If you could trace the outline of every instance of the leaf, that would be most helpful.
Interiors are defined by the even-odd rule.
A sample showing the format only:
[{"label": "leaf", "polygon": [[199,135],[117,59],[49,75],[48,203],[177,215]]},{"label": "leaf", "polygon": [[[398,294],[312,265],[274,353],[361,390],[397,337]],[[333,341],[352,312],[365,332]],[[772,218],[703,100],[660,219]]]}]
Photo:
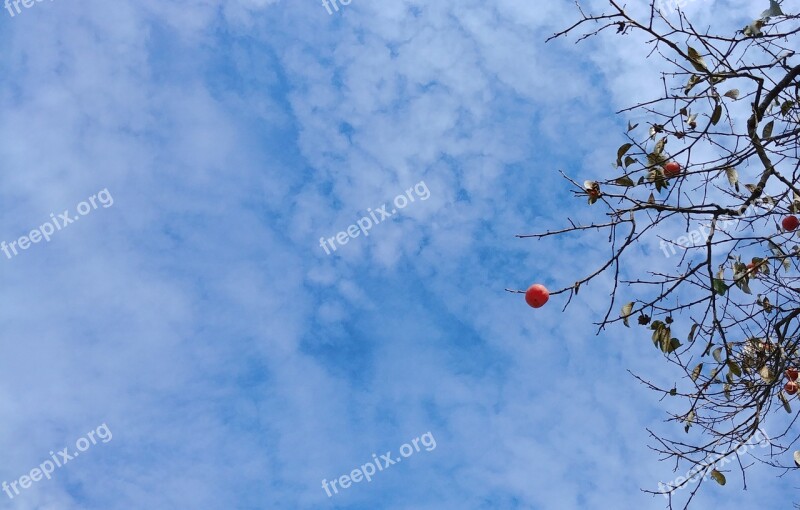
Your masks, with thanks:
[{"label": "leaf", "polygon": [[732,89],[723,94],[723,95],[732,99],[736,100],[739,98],[740,92],[738,89]]},{"label": "leaf", "polygon": [[688,48],[688,56],[691,63],[695,69],[701,72],[709,72],[706,64],[699,52],[690,46]]},{"label": "leaf", "polygon": [[629,132],[636,128],[639,124],[638,123],[633,125],[632,126],[629,120],[628,124],[628,128],[627,131]]},{"label": "leaf", "polygon": [[738,174],[737,170],[733,167],[727,167],[725,170],[728,180],[731,186],[734,186],[737,192],[739,191],[738,178]]},{"label": "leaf", "polygon": [[650,204],[655,204],[655,198],[652,192],[651,192],[648,199],[647,203]]},{"label": "leaf", "polygon": [[771,370],[766,365],[759,370],[759,374],[763,380],[767,383],[771,383],[774,382],[774,376]]},{"label": "leaf", "polygon": [[753,293],[752,292],[746,279],[740,279],[736,281],[736,283],[737,287],[741,289],[744,293],[751,295]]},{"label": "leaf", "polygon": [[781,115],[786,116],[791,110],[795,105],[795,101],[787,100],[782,104],[781,109]]},{"label": "leaf", "polygon": [[711,117],[711,121],[712,125],[716,125],[719,121],[721,119],[722,111],[722,106],[721,104],[717,104]]},{"label": "leaf", "polygon": [[783,262],[784,269],[788,271],[791,267],[790,263],[787,256],[779,246],[768,239],[768,243],[774,255],[781,258]]},{"label": "leaf", "polygon": [[667,137],[663,137],[656,143],[652,154],[659,155],[659,156],[663,154],[663,151],[667,142]]},{"label": "leaf", "polygon": [[767,297],[763,297],[758,303],[762,306],[767,313],[771,313],[771,312],[773,308],[768,298]]},{"label": "leaf", "polygon": [[636,185],[636,184],[628,175],[617,178],[614,183],[621,186],[632,187]]},{"label": "leaf", "polygon": [[663,321],[653,321],[649,328],[653,330],[652,339],[654,346],[663,352],[667,353],[671,353],[681,345],[675,338],[675,342],[671,337],[671,330]]},{"label": "leaf", "polygon": [[784,409],[788,414],[792,414],[791,406],[790,405],[787,398],[785,396],[783,392],[779,392],[779,397],[783,405]]},{"label": "leaf", "polygon": [[771,137],[772,135],[774,125],[774,121],[771,121],[767,124],[766,124],[762,132],[762,139],[766,139]]},{"label": "leaf", "polygon": [[684,95],[688,95],[691,90],[699,83],[703,80],[702,79],[701,77],[697,75],[691,75],[686,86],[684,88]]},{"label": "leaf", "polygon": [[723,280],[714,278],[713,283],[713,289],[715,293],[721,296],[725,294],[728,289],[728,287],[724,282]]},{"label": "leaf", "polygon": [[[653,152],[647,155],[648,166],[653,167],[660,167],[664,165],[668,160],[660,153]],[[656,174],[655,178],[663,178],[663,171],[660,175]],[[660,168],[654,168],[650,169],[660,171]]]},{"label": "leaf", "polygon": [[761,29],[765,24],[765,20],[759,19],[754,21],[743,30],[744,35],[750,37],[757,37],[763,35]]},{"label": "leaf", "polygon": [[718,362],[722,362],[722,357],[721,355],[723,348],[721,347],[717,347],[712,353],[713,358]]},{"label": "leaf", "polygon": [[618,166],[622,166],[622,158],[633,145],[632,143],[626,143],[619,147],[617,154],[617,164]]},{"label": "leaf", "polygon": [[624,167],[627,168],[632,164],[634,164],[637,160],[634,158],[630,156],[626,156],[624,162]]},{"label": "leaf", "polygon": [[662,343],[662,351],[668,354],[672,353],[676,350],[682,345],[677,338],[672,338],[667,342]]},{"label": "leaf", "polygon": [[699,324],[698,323],[694,323],[691,328],[690,331],[688,338],[688,341],[691,342],[695,339],[694,338],[696,331],[699,326]]},{"label": "leaf", "polygon": [[715,469],[714,468],[711,472],[711,478],[719,484],[719,485],[724,486],[726,483],[726,479],[724,475],[719,471]]},{"label": "leaf", "polygon": [[740,366],[735,362],[731,361],[729,361],[727,365],[730,372],[737,376],[737,377],[741,377],[742,373]]},{"label": "leaf", "polygon": [[692,372],[691,377],[692,381],[696,381],[697,379],[700,375],[702,371],[703,365],[703,363],[701,363],[696,366]]},{"label": "leaf", "polygon": [[623,306],[621,312],[621,316],[626,327],[629,327],[629,318],[632,312],[633,307],[635,302],[629,302]]},{"label": "leaf", "polygon": [[779,4],[774,0],[770,0],[770,8],[762,12],[761,17],[762,18],[768,19],[769,17],[785,15],[784,14],[781,9]]},{"label": "leaf", "polygon": [[793,455],[793,458],[795,463],[797,467],[800,467],[800,451],[795,451]]},{"label": "leaf", "polygon": [[678,388],[674,387],[670,390],[669,394],[672,396],[676,396],[677,394],[677,389]]}]

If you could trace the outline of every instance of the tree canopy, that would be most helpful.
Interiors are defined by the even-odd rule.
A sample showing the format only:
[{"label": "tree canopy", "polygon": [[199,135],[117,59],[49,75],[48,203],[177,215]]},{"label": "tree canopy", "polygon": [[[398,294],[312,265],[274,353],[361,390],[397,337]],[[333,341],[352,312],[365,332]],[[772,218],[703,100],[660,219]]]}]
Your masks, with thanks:
[{"label": "tree canopy", "polygon": [[[563,229],[517,236],[536,239],[593,231],[606,232],[611,249],[609,258],[585,274],[577,274],[551,295],[566,294],[568,304],[581,287],[606,272],[613,277],[614,286],[607,312],[597,322],[600,329],[613,325],[638,328],[674,367],[677,383],[664,387],[643,377],[637,378],[666,399],[681,399],[680,411],[669,416],[679,427],[669,437],[652,432],[652,448],[681,472],[695,473],[694,481],[680,476],[674,483],[643,489],[668,496],[668,506],[689,507],[695,494],[709,478],[723,485],[728,481],[717,464],[724,461],[740,469],[746,486],[746,470],[754,464],[741,447],[761,437],[766,424],[781,423],[781,430],[771,430],[763,462],[781,470],[797,469],[792,452],[799,436],[793,400],[800,357],[800,247],[797,236],[800,210],[800,153],[800,59],[796,52],[800,17],[774,0],[755,6],[758,11],[736,32],[696,26],[680,8],[668,13],[655,1],[638,18],[616,0],[609,0],[603,12],[589,13],[578,3],[578,21],[548,39],[644,36],[649,58],[660,58],[660,87],[651,98],[618,111],[624,124],[624,144],[608,149],[610,170],[582,183],[564,172],[567,185],[594,210],[597,220],[585,225],[570,219]],[[625,269],[626,257],[641,255],[630,248],[657,237],[659,248],[648,255],[671,261],[643,274],[630,275]],[[675,238],[668,234],[677,223],[687,232]],[[777,413],[789,413],[791,420],[776,418]]]}]

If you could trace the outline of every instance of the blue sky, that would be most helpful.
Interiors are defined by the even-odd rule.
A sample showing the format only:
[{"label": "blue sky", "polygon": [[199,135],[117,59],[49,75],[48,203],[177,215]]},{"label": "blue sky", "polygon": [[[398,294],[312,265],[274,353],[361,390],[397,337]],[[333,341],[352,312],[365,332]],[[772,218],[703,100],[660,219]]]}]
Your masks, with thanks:
[{"label": "blue sky", "polygon": [[[114,199],[11,258],[0,255],[0,320],[4,348],[0,361],[0,479],[11,483],[104,423],[114,435],[11,499],[0,493],[2,509],[497,509],[664,508],[664,499],[639,492],[679,475],[647,449],[647,429],[678,433],[679,425],[663,423],[666,407],[627,373],[628,367],[668,386],[676,377],[641,331],[616,329],[597,335],[592,323],[605,311],[610,287],[607,277],[585,287],[565,312],[562,295],[535,312],[503,289],[541,282],[553,288],[569,285],[604,259],[609,249],[602,237],[574,236],[542,242],[515,239],[514,235],[564,226],[567,217],[589,222],[595,212],[569,193],[559,168],[581,180],[608,174],[626,122],[612,112],[648,92],[659,66],[633,38],[603,38],[578,46],[567,40],[544,45],[545,37],[577,16],[572,2],[356,0],[331,15],[317,1],[257,0],[54,0],[0,16],[5,51],[1,52],[0,240],[12,241],[104,190]],[[794,486],[766,470],[752,469],[744,492],[738,474],[724,487],[707,485],[697,507],[791,506]],[[437,444],[329,498],[322,485],[429,431]],[[328,255],[318,245],[421,181],[431,193]],[[686,7],[701,19],[737,27],[760,11],[743,2],[695,2]],[[671,263],[653,248],[642,248],[630,271]]]}]

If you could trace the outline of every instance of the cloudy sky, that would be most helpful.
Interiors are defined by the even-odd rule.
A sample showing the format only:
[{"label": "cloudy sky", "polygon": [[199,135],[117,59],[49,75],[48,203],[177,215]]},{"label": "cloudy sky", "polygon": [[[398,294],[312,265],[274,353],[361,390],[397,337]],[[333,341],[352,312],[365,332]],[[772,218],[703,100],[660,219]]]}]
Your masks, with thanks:
[{"label": "cloudy sky", "polygon": [[[578,179],[607,177],[627,119],[612,115],[657,84],[658,60],[645,60],[640,38],[611,35],[576,46],[571,39],[544,44],[547,36],[577,19],[572,1],[356,0],[330,13],[318,0],[38,0],[29,7],[1,11],[0,157],[0,240],[9,243],[39,228],[50,236],[0,256],[0,452],[0,480],[17,486],[0,495],[1,508],[26,510],[119,509],[502,509],[665,508],[665,499],[640,492],[680,476],[648,449],[647,429],[682,434],[680,425],[664,423],[666,405],[632,379],[629,368],[667,386],[677,378],[642,332],[617,328],[598,334],[592,323],[604,313],[610,287],[607,277],[588,285],[564,312],[562,295],[536,311],[505,290],[540,282],[554,289],[569,285],[609,254],[604,236],[576,235],[542,243],[513,236],[593,219],[584,199],[573,198],[558,169]],[[706,485],[697,507],[791,507],[797,483],[758,467],[749,472],[746,492],[737,473],[725,487]],[[748,0],[694,0],[685,7],[697,19],[740,28],[766,7]],[[436,440],[367,480],[328,494],[323,485],[373,460],[425,435]],[[49,479],[19,481],[65,448],[81,455],[54,469]],[[675,264],[653,247],[642,247],[638,267]],[[358,237],[336,236],[353,224]]]}]

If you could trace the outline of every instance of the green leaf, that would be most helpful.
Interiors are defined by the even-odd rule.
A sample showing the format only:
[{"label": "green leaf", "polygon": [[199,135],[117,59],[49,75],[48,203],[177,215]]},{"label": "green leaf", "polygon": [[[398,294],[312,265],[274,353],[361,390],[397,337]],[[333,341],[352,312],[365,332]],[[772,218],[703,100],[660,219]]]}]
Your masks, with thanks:
[{"label": "green leaf", "polygon": [[622,307],[621,314],[620,316],[623,320],[625,326],[629,328],[629,318],[632,312],[633,307],[635,302],[629,302]]},{"label": "green leaf", "polygon": [[740,366],[735,362],[731,361],[729,361],[727,365],[731,373],[732,373],[738,377],[741,377],[742,373]]},{"label": "green leaf", "polygon": [[732,89],[723,94],[723,95],[732,99],[737,100],[739,97],[740,93],[738,89]]},{"label": "green leaf", "polygon": [[721,347],[717,347],[712,353],[713,358],[718,362],[722,362],[722,357],[721,355],[723,348]]},{"label": "green leaf", "polygon": [[670,390],[669,394],[672,396],[676,396],[677,394],[677,389],[678,388],[674,387]]},{"label": "green leaf", "polygon": [[781,115],[786,116],[791,110],[795,105],[795,101],[787,100],[782,104],[781,109]]},{"label": "green leaf", "polygon": [[721,296],[725,294],[728,289],[728,287],[724,282],[723,280],[718,279],[714,278],[716,279],[713,279],[713,289],[715,293]]},{"label": "green leaf", "polygon": [[696,381],[697,379],[700,375],[702,371],[703,365],[703,363],[701,363],[696,366],[692,372],[691,377],[692,381]]},{"label": "green leaf", "polygon": [[627,168],[632,164],[636,163],[637,160],[634,158],[630,156],[626,156],[624,162],[624,167]]},{"label": "green leaf", "polygon": [[711,121],[712,125],[716,125],[719,121],[721,119],[722,111],[722,106],[721,104],[717,104],[711,117]]},{"label": "green leaf", "polygon": [[766,139],[771,137],[772,135],[774,125],[774,121],[770,121],[769,123],[765,125],[763,130],[762,133],[762,139]]},{"label": "green leaf", "polygon": [[719,471],[715,469],[713,469],[711,473],[711,478],[719,484],[719,485],[724,486],[726,483],[726,479],[724,475]]},{"label": "green leaf", "polygon": [[706,64],[699,52],[690,46],[688,48],[688,56],[691,63],[695,69],[701,72],[709,72]]},{"label": "green leaf", "polygon": [[617,155],[617,166],[622,166],[622,158],[633,145],[632,143],[626,143],[619,147]]}]

